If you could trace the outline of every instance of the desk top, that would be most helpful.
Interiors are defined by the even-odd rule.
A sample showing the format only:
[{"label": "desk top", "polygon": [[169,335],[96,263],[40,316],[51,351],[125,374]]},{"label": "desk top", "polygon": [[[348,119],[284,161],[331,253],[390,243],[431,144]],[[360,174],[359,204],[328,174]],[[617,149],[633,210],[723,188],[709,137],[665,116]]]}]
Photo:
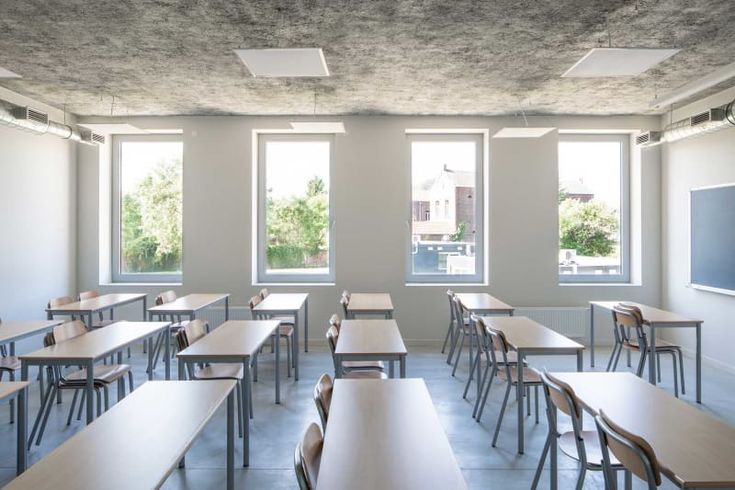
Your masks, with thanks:
[{"label": "desk top", "polygon": [[168,303],[148,308],[148,312],[156,314],[190,314],[225,299],[229,297],[229,293],[221,293],[203,294],[195,293],[186,295]]},{"label": "desk top", "polygon": [[642,437],[652,446],[662,467],[662,472],[679,485],[687,487],[735,487],[735,428],[652,385],[630,373],[552,373],[556,377],[570,384],[580,402],[588,412],[595,414],[600,408],[614,421],[624,428]]},{"label": "desk top", "polygon": [[159,488],[178,464],[179,460],[236,385],[234,380],[210,380],[205,382],[199,381],[148,381],[87,426],[32,466],[8,485],[6,489],[52,490],[61,488],[118,490]]},{"label": "desk top", "polygon": [[590,304],[610,310],[617,304],[622,303],[633,305],[638,307],[643,315],[645,324],[657,323],[681,323],[690,324],[703,323],[703,321],[688,318],[675,313],[634,302],[626,301],[591,301]]},{"label": "desk top", "polygon": [[512,317],[482,317],[486,325],[504,333],[510,347],[516,350],[522,350],[526,352],[540,351],[545,352],[556,350],[583,350],[584,346],[534,321],[527,317],[520,316]]},{"label": "desk top", "polygon": [[347,308],[348,311],[364,312],[377,311],[375,312],[390,311],[394,310],[390,294],[386,293],[351,293]]},{"label": "desk top", "polygon": [[68,359],[73,360],[95,360],[115,352],[132,343],[147,337],[169,325],[169,322],[136,322],[120,321],[100,329],[96,329],[79,336],[51,346],[29,353],[17,356],[23,361],[35,361]]},{"label": "desk top", "polygon": [[30,383],[26,381],[0,381],[0,400],[13,395],[29,385]]},{"label": "desk top", "polygon": [[337,379],[334,386],[329,417],[329,428],[326,433],[316,490],[348,489],[357,490],[465,489],[466,484],[444,430],[440,423],[424,381],[420,379],[354,380]]},{"label": "desk top", "polygon": [[254,309],[256,311],[281,312],[291,312],[300,310],[304,303],[308,298],[308,293],[271,293],[257,305],[256,305]]},{"label": "desk top", "polygon": [[16,341],[37,334],[44,333],[57,325],[63,323],[63,320],[43,320],[39,321],[4,321],[0,323],[0,344]]},{"label": "desk top", "polygon": [[511,312],[515,308],[501,301],[487,293],[457,293],[455,294],[459,299],[465,309],[471,312],[488,312],[492,311],[505,312]]},{"label": "desk top", "polygon": [[262,344],[269,340],[274,331],[281,323],[277,320],[267,320],[259,321],[248,320],[244,321],[228,321],[222,324],[211,332],[192,344],[184,350],[178,353],[177,357],[189,360],[204,359],[211,359],[216,357],[229,358],[244,358],[252,356]]},{"label": "desk top", "polygon": [[47,308],[46,311],[53,314],[75,313],[77,314],[92,313],[123,305],[128,303],[140,300],[146,297],[145,293],[114,293],[112,294],[107,294],[84,300],[52,308]]},{"label": "desk top", "polygon": [[335,351],[336,355],[363,354],[406,354],[407,351],[399,329],[395,320],[369,319],[352,320],[348,319],[342,321]]}]

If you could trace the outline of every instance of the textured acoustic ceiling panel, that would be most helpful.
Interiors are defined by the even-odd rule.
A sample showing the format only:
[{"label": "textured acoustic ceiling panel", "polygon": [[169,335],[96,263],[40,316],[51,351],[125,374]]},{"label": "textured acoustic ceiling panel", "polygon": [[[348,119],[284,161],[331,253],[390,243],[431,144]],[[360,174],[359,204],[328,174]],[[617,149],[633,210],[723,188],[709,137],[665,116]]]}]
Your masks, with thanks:
[{"label": "textured acoustic ceiling panel", "polygon": [[[735,50],[735,7],[732,0],[491,0],[254,0],[126,0],[0,0],[0,66],[22,75],[23,79],[0,79],[0,86],[83,115],[240,114],[514,114],[522,107],[527,113],[585,114],[620,114],[647,113],[649,100],[733,61]],[[592,47],[681,48],[681,52],[639,76],[620,79],[565,79],[560,76]],[[232,51],[238,48],[322,47],[332,77],[288,79],[253,78]]]}]

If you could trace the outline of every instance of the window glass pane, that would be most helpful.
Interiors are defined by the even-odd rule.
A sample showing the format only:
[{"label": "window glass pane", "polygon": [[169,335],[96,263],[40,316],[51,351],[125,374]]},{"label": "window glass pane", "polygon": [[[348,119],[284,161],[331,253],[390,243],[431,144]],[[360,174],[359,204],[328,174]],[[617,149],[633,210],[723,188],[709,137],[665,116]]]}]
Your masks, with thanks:
[{"label": "window glass pane", "polygon": [[266,264],[265,273],[270,274],[329,274],[329,260],[329,193],[330,145],[329,141],[267,141],[265,145],[265,174]]},{"label": "window glass pane", "polygon": [[560,275],[593,275],[606,276],[622,274],[621,232],[621,206],[622,144],[617,141],[566,141],[559,142],[559,271]]},{"label": "window glass pane", "polygon": [[180,274],[182,269],[182,158],[183,146],[181,142],[157,142],[123,141],[120,148],[119,180],[120,184],[120,272],[124,274]]},{"label": "window glass pane", "polygon": [[475,275],[476,195],[477,143],[470,141],[412,141],[411,146],[412,201],[412,246],[411,250],[412,270],[413,275]]}]

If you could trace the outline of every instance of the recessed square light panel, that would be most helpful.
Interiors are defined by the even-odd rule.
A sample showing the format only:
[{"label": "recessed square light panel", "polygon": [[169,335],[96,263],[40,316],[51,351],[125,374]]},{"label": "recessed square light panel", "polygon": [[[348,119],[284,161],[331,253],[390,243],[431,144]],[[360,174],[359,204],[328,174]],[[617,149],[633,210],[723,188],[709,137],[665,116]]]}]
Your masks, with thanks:
[{"label": "recessed square light panel", "polygon": [[23,78],[20,75],[2,67],[0,67],[0,78],[15,79]]},{"label": "recessed square light panel", "polygon": [[321,48],[294,48],[290,49],[237,49],[235,52],[254,77],[324,77],[329,76],[329,71]]},{"label": "recessed square light panel", "polygon": [[679,49],[620,48],[593,48],[561,76],[564,77],[589,78],[612,77],[634,77],[648,70],[679,52]]}]

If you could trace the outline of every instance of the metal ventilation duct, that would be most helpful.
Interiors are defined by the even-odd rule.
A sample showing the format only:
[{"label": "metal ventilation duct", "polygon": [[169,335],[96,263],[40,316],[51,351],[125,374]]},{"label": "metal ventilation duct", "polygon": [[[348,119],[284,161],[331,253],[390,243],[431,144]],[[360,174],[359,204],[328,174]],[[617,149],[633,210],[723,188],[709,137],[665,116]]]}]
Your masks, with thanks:
[{"label": "metal ventilation duct", "polygon": [[665,142],[673,142],[687,137],[700,135],[731,127],[735,127],[735,99],[728,104],[699,113],[685,119],[677,121],[666,126],[660,134],[660,138],[657,140],[652,136],[657,132],[642,133],[635,137],[637,145],[642,147],[653,146]]},{"label": "metal ventilation duct", "polygon": [[104,137],[94,133],[84,139],[78,130],[68,125],[49,120],[47,113],[28,107],[21,107],[6,101],[0,99],[0,123],[4,124],[8,126],[38,134],[50,134],[58,137],[92,145],[104,143]]}]

